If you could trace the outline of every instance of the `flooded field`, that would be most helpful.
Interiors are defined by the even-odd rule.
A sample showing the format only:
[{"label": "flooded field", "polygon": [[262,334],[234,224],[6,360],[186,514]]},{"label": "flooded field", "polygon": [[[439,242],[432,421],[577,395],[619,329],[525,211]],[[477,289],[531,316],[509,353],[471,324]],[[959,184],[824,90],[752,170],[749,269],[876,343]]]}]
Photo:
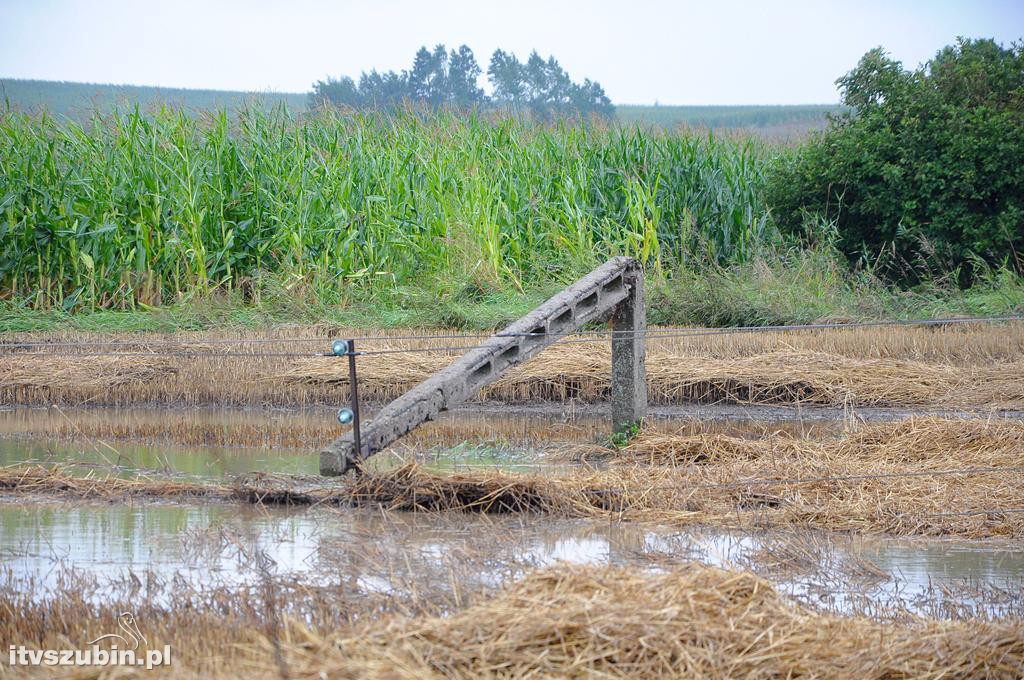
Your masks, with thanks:
[{"label": "flooded field", "polygon": [[329,584],[342,579],[362,590],[408,595],[407,589],[449,591],[455,574],[462,590],[492,589],[532,568],[566,564],[619,566],[647,570],[694,561],[724,568],[750,569],[767,577],[783,591],[816,608],[848,614],[904,612],[948,616],[969,610],[982,617],[1024,615],[1024,550],[1014,543],[868,538],[812,532],[763,532],[745,534],[704,529],[681,530],[655,524],[508,516],[389,513],[364,509],[288,509],[158,503],[108,504],[17,503],[0,496],[0,555],[9,579],[35,582],[40,588],[35,596],[45,598],[69,572],[113,582],[134,577],[174,580],[189,587],[251,585],[267,575],[312,584]]},{"label": "flooded field", "polygon": [[[20,613],[0,629],[3,639],[22,641],[31,629],[38,646],[90,639],[114,627],[117,612],[130,611],[151,638],[175,647],[178,673],[284,675],[329,667],[357,676],[380,652],[390,659],[394,634],[411,626],[408,641],[431,639],[428,657],[448,640],[531,639],[538,625],[558,636],[568,627],[623,642],[681,627],[665,644],[695,629],[739,637],[736,658],[747,658],[766,629],[792,641],[794,655],[822,630],[862,651],[883,643],[904,669],[924,662],[936,646],[981,667],[1015,668],[1024,639],[1024,542],[1024,468],[1024,427],[1017,412],[749,405],[659,406],[630,442],[612,441],[605,407],[567,404],[530,407],[481,404],[446,413],[373,459],[363,478],[320,478],[318,450],[342,431],[331,408],[10,408],[0,411],[0,609]],[[697,608],[683,615],[668,614],[685,601]],[[1002,661],[990,661],[991,650],[1008,646]],[[451,643],[450,655],[472,643]]]},{"label": "flooded field", "polygon": [[[1018,542],[926,541],[815,532],[756,531],[743,533],[699,526],[679,530],[660,524],[547,517],[385,512],[365,509],[247,507],[218,503],[72,504],[8,496],[0,500],[0,553],[12,575],[48,582],[64,567],[100,577],[150,571],[162,577],[233,584],[254,577],[253,559],[290,578],[329,579],[341,570],[367,587],[389,590],[417,575],[442,574],[441,565],[459,561],[463,582],[494,587],[511,573],[564,561],[655,568],[662,564],[695,560],[717,566],[750,569],[769,576],[786,592],[818,606],[844,611],[896,607],[908,611],[936,611],[952,602],[987,615],[1006,614],[1020,598],[996,596],[1017,590],[1024,581],[1024,551]],[[111,469],[122,477],[225,480],[248,473],[317,475],[317,449],[340,430],[329,410],[94,409],[69,411],[53,408],[0,410],[0,466],[43,463],[87,477]],[[601,442],[607,435],[607,419],[600,414],[519,410],[453,412],[415,432],[395,451],[376,460],[374,469],[385,470],[411,459],[438,472],[480,469],[557,475],[582,464],[564,451]],[[810,409],[778,411],[767,421],[762,410],[704,408],[702,420],[669,412],[650,420],[649,434],[676,437],[699,434],[754,440],[768,433],[797,441],[834,437],[850,424]],[[274,438],[289,445],[268,445]]]},{"label": "flooded field", "polygon": [[[69,465],[83,473],[113,466],[123,474],[145,473],[216,478],[257,471],[290,474],[318,474],[317,451],[343,431],[332,409],[99,409],[21,408],[0,410],[0,466],[29,463]],[[501,470],[556,469],[575,465],[563,453],[575,446],[599,443],[608,438],[609,423],[607,415],[593,408],[565,412],[551,408],[467,408],[443,414],[440,420],[423,426],[371,461],[377,470],[414,459],[433,469],[463,470],[478,467]],[[652,432],[706,431],[749,435],[764,432],[765,409],[733,407],[716,409],[704,406],[698,410],[666,410],[650,419]],[[841,430],[842,422],[811,410],[773,409],[769,429],[804,437]]]}]

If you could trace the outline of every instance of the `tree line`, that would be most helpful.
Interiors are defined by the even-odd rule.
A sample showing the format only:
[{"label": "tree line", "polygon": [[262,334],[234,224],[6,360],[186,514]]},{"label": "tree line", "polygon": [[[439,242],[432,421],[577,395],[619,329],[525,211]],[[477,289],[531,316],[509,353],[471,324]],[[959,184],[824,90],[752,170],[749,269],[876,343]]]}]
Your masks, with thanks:
[{"label": "tree line", "polygon": [[347,75],[316,82],[310,95],[311,105],[332,105],[359,108],[390,109],[409,103],[438,107],[476,108],[485,106],[510,109],[515,112],[527,111],[542,119],[576,115],[612,117],[614,108],[600,83],[588,79],[576,84],[553,56],[544,59],[534,50],[524,63],[511,53],[498,49],[492,55],[486,74],[493,92],[489,97],[478,84],[482,70],[470,48],[465,45],[449,51],[442,43],[431,51],[424,46],[419,49],[410,70],[361,73],[358,82]]}]

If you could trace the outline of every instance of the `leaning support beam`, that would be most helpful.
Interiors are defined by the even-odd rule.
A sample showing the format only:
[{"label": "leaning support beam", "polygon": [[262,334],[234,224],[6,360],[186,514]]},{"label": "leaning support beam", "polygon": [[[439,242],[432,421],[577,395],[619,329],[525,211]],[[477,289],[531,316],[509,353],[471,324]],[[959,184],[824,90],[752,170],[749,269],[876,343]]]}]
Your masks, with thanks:
[{"label": "leaning support beam", "polygon": [[440,412],[468,399],[511,367],[526,361],[549,345],[587,323],[613,317],[613,356],[612,389],[613,422],[617,431],[625,431],[644,416],[646,405],[643,332],[646,328],[643,292],[643,274],[636,260],[625,257],[615,257],[487,340],[383,408],[372,421],[363,428],[361,439],[362,451],[356,451],[351,432],[339,438],[320,453],[320,472],[324,475],[339,475],[358,465],[360,461],[380,451],[424,422],[434,419]]}]

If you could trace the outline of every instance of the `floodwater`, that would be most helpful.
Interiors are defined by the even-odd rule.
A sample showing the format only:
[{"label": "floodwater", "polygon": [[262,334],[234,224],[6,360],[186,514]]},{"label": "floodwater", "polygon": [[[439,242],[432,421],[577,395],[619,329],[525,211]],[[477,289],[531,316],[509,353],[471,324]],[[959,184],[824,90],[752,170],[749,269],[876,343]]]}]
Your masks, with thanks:
[{"label": "floodwater", "polygon": [[[94,409],[73,410],[30,408],[0,410],[0,465],[27,463],[72,465],[65,471],[87,473],[99,466],[125,476],[139,472],[216,479],[254,471],[289,474],[318,474],[318,450],[344,431],[329,410]],[[374,468],[383,468],[413,459],[430,468],[449,470],[482,467],[512,471],[564,468],[572,464],[565,455],[552,462],[544,454],[564,447],[606,440],[610,429],[608,417],[588,411],[561,413],[479,409],[472,411],[452,411],[414,431],[390,450],[371,459]],[[705,422],[689,417],[663,417],[652,420],[652,428],[664,431],[708,429],[740,435],[764,432],[764,424],[753,425],[729,408],[725,415]],[[804,436],[836,429],[835,423],[793,418],[772,424],[771,429]]]},{"label": "floodwater", "polygon": [[[559,563],[624,565],[649,570],[693,560],[713,565],[755,570],[801,601],[823,609],[877,614],[894,609],[941,616],[952,609],[990,616],[1022,613],[1021,587],[1024,582],[1024,553],[1018,545],[964,541],[868,538],[813,532],[781,532],[746,535],[725,532],[684,530],[648,524],[513,516],[383,512],[369,509],[271,508],[217,504],[69,504],[0,497],[0,561],[14,578],[39,584],[42,595],[56,584],[65,568],[101,578],[121,579],[150,571],[165,579],[181,579],[193,585],[254,583],[268,569],[276,576],[328,583],[341,579],[373,592],[449,587],[454,573],[463,587],[494,587],[532,567]],[[778,565],[785,554],[790,556],[783,569]]]},{"label": "floodwater", "polygon": [[[455,574],[466,587],[493,587],[532,568],[561,562],[613,564],[651,570],[691,560],[759,572],[797,599],[827,610],[885,615],[895,610],[935,615],[1024,616],[1024,545],[1008,542],[870,538],[807,531],[748,534],[549,517],[395,513],[364,509],[268,508],[229,504],[122,503],[118,504],[68,503],[0,494],[0,576],[37,584],[42,598],[67,569],[112,580],[146,572],[196,583],[246,584],[270,569],[277,576],[327,582],[348,579],[369,593],[449,587]],[[0,412],[0,465],[34,462],[129,475],[140,473],[220,479],[251,471],[316,474],[319,447],[342,431],[329,411],[96,410],[18,409]],[[450,413],[413,434],[399,454],[440,468],[488,467],[512,470],[564,466],[570,463],[543,463],[543,448],[597,441],[607,435],[607,418],[593,415],[479,411]],[[654,427],[670,431],[698,427],[754,436],[766,426],[743,416],[696,421],[690,416],[656,418]],[[786,429],[804,435],[841,428],[842,422],[792,418],[771,422],[771,430]]]}]

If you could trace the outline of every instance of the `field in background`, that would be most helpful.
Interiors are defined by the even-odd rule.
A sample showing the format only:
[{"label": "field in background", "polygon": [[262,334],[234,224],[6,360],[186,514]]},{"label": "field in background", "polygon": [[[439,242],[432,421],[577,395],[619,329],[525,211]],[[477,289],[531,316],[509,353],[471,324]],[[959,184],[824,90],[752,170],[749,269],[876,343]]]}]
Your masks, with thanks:
[{"label": "field in background", "polygon": [[668,129],[693,128],[746,133],[777,141],[795,141],[814,131],[821,130],[827,126],[829,116],[840,112],[842,108],[836,105],[688,106],[666,105],[618,105],[616,109],[616,117],[621,123],[658,126]]},{"label": "field in background", "polygon": [[[111,111],[116,105],[126,109],[137,103],[145,110],[168,104],[195,111],[206,111],[224,108],[233,111],[255,102],[270,106],[284,102],[292,112],[304,112],[308,105],[307,93],[279,92],[249,92],[67,82],[0,78],[0,100],[8,101],[17,109],[30,112],[44,110],[80,122],[87,120],[94,110]],[[682,126],[720,130],[748,131],[773,138],[801,136],[809,131],[823,128],[827,122],[827,115],[841,110],[838,105],[739,105],[735,106],[627,105],[616,105],[616,118],[620,123],[650,125],[672,129]]]},{"label": "field in background", "polygon": [[0,78],[0,101],[24,112],[38,112],[45,110],[52,114],[79,122],[86,122],[95,111],[110,112],[116,107],[130,108],[137,104],[145,111],[166,104],[194,111],[210,111],[220,109],[235,111],[253,103],[262,103],[268,106],[284,103],[293,111],[303,111],[306,106],[306,93],[250,92],[104,84]]}]

